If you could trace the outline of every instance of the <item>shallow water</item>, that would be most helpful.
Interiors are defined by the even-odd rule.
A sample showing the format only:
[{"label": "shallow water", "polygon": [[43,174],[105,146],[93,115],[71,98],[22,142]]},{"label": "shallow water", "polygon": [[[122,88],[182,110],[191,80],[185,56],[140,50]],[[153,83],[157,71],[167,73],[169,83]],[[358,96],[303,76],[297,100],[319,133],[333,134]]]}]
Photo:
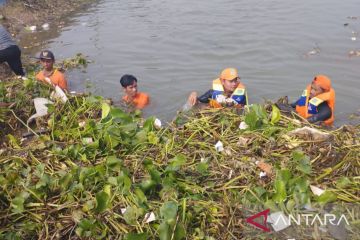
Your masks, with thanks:
[{"label": "shallow water", "polygon": [[[146,113],[155,115],[168,121],[184,103],[189,93],[193,90],[204,92],[211,87],[211,81],[216,78],[222,69],[229,66],[238,68],[243,82],[248,87],[250,103],[263,102],[263,98],[274,100],[281,96],[287,95],[294,101],[315,75],[320,73],[328,75],[332,79],[336,94],[336,112],[337,124],[345,122],[348,114],[355,112],[360,108],[359,82],[360,70],[360,57],[349,57],[348,52],[352,50],[360,50],[360,34],[356,36],[360,29],[360,1],[356,0],[337,1],[309,0],[300,1],[260,0],[227,0],[199,1],[181,0],[177,1],[143,0],[124,1],[112,0],[103,0],[89,9],[77,14],[64,24],[62,31],[52,35],[48,33],[40,33],[37,37],[50,37],[49,47],[58,58],[72,57],[79,52],[86,54],[94,63],[89,65],[85,73],[74,71],[68,73],[71,88],[81,92],[91,82],[93,91],[104,96],[119,99],[123,92],[118,81],[122,74],[129,73],[138,77],[140,90],[150,93],[152,102]],[[307,53],[318,47],[321,51],[313,55]],[[353,36],[358,38],[354,41],[350,40]],[[348,16],[357,16],[353,20]]]}]

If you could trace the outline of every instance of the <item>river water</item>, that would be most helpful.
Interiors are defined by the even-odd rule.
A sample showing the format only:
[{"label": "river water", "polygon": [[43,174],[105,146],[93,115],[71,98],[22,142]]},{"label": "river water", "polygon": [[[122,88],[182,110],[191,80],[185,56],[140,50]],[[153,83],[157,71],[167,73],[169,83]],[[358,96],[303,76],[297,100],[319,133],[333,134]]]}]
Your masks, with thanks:
[{"label": "river water", "polygon": [[337,124],[345,122],[348,115],[360,109],[359,81],[360,75],[360,57],[349,57],[349,50],[360,50],[360,18],[360,0],[305,0],[301,1],[289,0],[218,0],[206,1],[180,0],[176,1],[154,0],[135,0],[129,1],[103,0],[63,22],[64,27],[54,35],[43,33],[37,37],[51,37],[47,45],[58,58],[72,57],[79,52],[89,56],[94,62],[88,66],[85,72],[73,71],[67,73],[71,89],[82,91],[91,83],[93,92],[118,100],[123,94],[119,81],[122,75],[128,73],[137,76],[140,90],[149,93],[151,97],[151,104],[145,113],[167,120],[171,119],[179,108],[184,104],[189,93],[194,90],[200,93],[210,89],[212,80],[217,77],[224,67],[238,67],[242,81],[248,89],[250,103],[262,102],[266,99],[275,100],[281,96],[287,95],[294,101],[316,74],[327,74],[332,80],[336,95],[336,114]]}]

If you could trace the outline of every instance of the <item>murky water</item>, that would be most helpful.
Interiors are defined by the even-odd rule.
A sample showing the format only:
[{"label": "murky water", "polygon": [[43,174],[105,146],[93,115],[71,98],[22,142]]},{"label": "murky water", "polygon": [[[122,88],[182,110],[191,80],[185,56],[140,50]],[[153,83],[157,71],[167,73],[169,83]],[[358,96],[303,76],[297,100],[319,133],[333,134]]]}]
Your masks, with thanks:
[{"label": "murky water", "polygon": [[[337,95],[336,108],[337,123],[343,122],[349,113],[356,112],[360,107],[359,83],[360,71],[360,57],[349,57],[348,52],[355,49],[360,50],[360,27],[360,0],[354,0],[306,0],[302,1],[266,0],[224,0],[202,1],[181,0],[175,1],[153,0],[134,0],[130,1],[104,0],[98,4],[76,15],[60,34],[50,41],[49,46],[58,58],[70,57],[80,51],[96,62],[88,66],[85,74],[78,71],[68,73],[71,88],[80,91],[90,82],[97,94],[118,99],[123,94],[119,81],[122,74],[129,73],[135,75],[139,81],[140,90],[150,93],[152,102],[146,112],[169,120],[184,103],[189,93],[193,90],[204,92],[211,87],[211,82],[224,67],[238,67],[243,83],[247,86],[251,103],[261,102],[265,99],[276,99],[287,94],[294,101],[315,75],[320,73],[328,75],[332,80]],[[305,55],[316,47],[321,51],[313,55]],[[352,19],[348,16],[359,17]]]}]

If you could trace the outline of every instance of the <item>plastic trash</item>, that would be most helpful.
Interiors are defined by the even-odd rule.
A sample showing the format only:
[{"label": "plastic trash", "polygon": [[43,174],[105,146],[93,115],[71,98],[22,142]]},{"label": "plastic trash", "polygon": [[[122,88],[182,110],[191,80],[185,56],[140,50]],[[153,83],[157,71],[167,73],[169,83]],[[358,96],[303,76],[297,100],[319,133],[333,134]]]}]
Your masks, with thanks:
[{"label": "plastic trash", "polygon": [[331,134],[323,132],[317,129],[308,127],[307,126],[305,127],[296,129],[288,133],[289,136],[294,136],[307,140],[324,141],[329,140],[332,136]]},{"label": "plastic trash", "polygon": [[215,144],[215,148],[217,152],[222,152],[224,150],[223,143],[220,141],[219,141]]},{"label": "plastic trash", "polygon": [[65,103],[69,100],[68,99],[66,95],[62,89],[58,86],[55,86],[55,91],[52,92],[50,96],[51,99],[58,99],[62,101],[64,103]]},{"label": "plastic trash", "polygon": [[266,172],[260,172],[259,177],[262,178],[266,177],[267,176]]},{"label": "plastic trash", "polygon": [[93,143],[93,139],[90,137],[85,137],[87,138],[82,138],[82,143],[85,144],[89,144]]},{"label": "plastic trash", "polygon": [[314,195],[319,196],[321,195],[326,191],[318,187],[311,185],[310,184],[310,188]]},{"label": "plastic trash", "polygon": [[160,129],[162,127],[162,123],[160,119],[156,118],[154,122],[154,126],[158,129]]},{"label": "plastic trash", "polygon": [[148,213],[146,213],[144,217],[144,221],[145,223],[149,223],[156,220],[155,214],[152,212]]},{"label": "plastic trash", "polygon": [[126,208],[121,208],[120,210],[123,215],[126,211],[128,209]]},{"label": "plastic trash", "polygon": [[31,116],[30,117],[27,121],[27,124],[29,124],[33,119],[38,118],[44,116],[48,114],[48,107],[45,105],[49,104],[53,104],[53,102],[48,99],[44,98],[35,98],[33,99],[36,112],[36,113]]},{"label": "plastic trash", "polygon": [[49,23],[45,23],[42,25],[42,29],[46,31],[49,30],[50,26],[49,27]]},{"label": "plastic trash", "polygon": [[241,122],[239,126],[239,129],[244,130],[248,128],[249,127],[245,122]]},{"label": "plastic trash", "polygon": [[25,28],[29,31],[35,32],[37,28],[37,26],[33,25],[35,26],[29,26]]},{"label": "plastic trash", "polygon": [[257,166],[258,167],[265,173],[266,173],[267,176],[271,176],[272,174],[272,166],[270,164],[266,163],[263,161],[256,161],[255,163]]}]

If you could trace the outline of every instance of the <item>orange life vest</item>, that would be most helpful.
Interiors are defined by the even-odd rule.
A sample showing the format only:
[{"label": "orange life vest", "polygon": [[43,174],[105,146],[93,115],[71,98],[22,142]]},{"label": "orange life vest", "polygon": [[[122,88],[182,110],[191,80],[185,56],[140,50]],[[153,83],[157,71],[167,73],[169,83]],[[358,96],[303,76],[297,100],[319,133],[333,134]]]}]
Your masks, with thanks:
[{"label": "orange life vest", "polygon": [[318,106],[322,103],[326,101],[331,110],[331,117],[323,122],[327,125],[330,126],[333,124],[334,120],[335,97],[335,92],[333,88],[330,88],[330,90],[326,92],[322,93],[311,99],[309,99],[309,97],[311,89],[311,85],[308,85],[306,89],[304,90],[302,95],[298,101],[296,107],[296,112],[301,116],[306,119],[311,116],[318,113]]},{"label": "orange life vest", "polygon": [[[209,103],[211,107],[216,108],[220,108],[224,106],[224,102],[219,102],[219,96],[223,96],[226,98],[223,94],[224,93],[224,89],[222,84],[219,78],[213,80],[212,87],[213,92],[212,97],[212,98]],[[242,106],[247,104],[247,99],[245,86],[243,84],[239,83],[239,84],[232,94],[227,100],[231,100],[228,102],[232,103],[236,106]]]}]

